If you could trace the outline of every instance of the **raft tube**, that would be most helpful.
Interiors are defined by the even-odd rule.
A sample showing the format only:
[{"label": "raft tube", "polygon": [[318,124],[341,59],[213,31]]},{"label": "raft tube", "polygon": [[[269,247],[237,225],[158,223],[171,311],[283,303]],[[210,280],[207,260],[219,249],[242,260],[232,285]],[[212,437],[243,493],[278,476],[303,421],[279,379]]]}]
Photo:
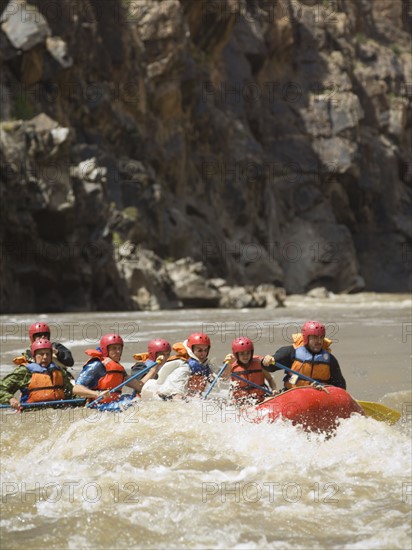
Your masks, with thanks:
[{"label": "raft tube", "polygon": [[335,429],[340,420],[348,418],[354,413],[365,415],[361,406],[343,389],[333,386],[324,386],[321,390],[308,386],[303,386],[291,389],[276,396],[270,397],[255,407],[256,414],[255,421],[258,423],[263,421],[268,422],[273,422],[279,418],[291,420],[293,425],[302,425],[307,431],[330,431]]}]

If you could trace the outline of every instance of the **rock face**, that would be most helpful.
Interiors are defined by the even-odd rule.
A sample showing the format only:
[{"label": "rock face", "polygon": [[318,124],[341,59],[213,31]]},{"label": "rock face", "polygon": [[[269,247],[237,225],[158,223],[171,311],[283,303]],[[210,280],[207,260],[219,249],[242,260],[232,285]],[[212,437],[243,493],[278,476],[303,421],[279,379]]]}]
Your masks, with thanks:
[{"label": "rock face", "polygon": [[194,0],[60,0],[57,4],[40,0],[9,0],[0,19],[1,201],[1,304],[3,312],[109,309],[154,309],[172,307],[254,307],[282,305],[285,292],[304,293],[320,286],[331,292],[378,291],[408,291],[410,282],[412,225],[411,100],[412,71],[409,3],[401,0],[294,1],[236,0],[205,2]]}]

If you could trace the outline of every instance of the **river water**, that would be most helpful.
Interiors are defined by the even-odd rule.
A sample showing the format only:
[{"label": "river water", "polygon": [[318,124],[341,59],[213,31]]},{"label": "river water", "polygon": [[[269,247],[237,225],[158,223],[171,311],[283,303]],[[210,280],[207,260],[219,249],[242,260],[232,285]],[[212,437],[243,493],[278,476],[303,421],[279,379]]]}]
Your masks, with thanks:
[{"label": "river water", "polygon": [[[355,398],[383,403],[403,413],[401,419],[395,426],[358,416],[342,421],[334,437],[306,433],[282,420],[274,424],[254,424],[246,417],[236,417],[229,406],[220,408],[213,397],[226,396],[225,383],[214,389],[207,402],[143,402],[121,414],[97,413],[80,408],[62,411],[45,410],[20,414],[1,411],[1,487],[2,491],[1,550],[29,547],[33,549],[181,548],[372,549],[411,549],[412,480],[411,475],[411,423],[412,415],[411,360],[412,324],[410,296],[363,294],[319,300],[290,296],[286,308],[271,310],[187,310],[183,311],[1,316],[1,376],[11,371],[11,359],[27,346],[27,330],[30,323],[41,318],[51,325],[53,340],[67,344],[77,361],[72,373],[77,374],[85,360],[84,349],[94,347],[102,333],[117,331],[126,339],[122,362],[128,369],[133,363],[132,354],[144,351],[148,340],[156,336],[179,342],[192,331],[206,330],[213,340],[211,354],[218,369],[234,337],[246,334],[254,340],[257,354],[273,353],[279,346],[286,345],[303,321],[314,317],[324,322],[351,393]],[[275,374],[279,386],[281,374]]]}]

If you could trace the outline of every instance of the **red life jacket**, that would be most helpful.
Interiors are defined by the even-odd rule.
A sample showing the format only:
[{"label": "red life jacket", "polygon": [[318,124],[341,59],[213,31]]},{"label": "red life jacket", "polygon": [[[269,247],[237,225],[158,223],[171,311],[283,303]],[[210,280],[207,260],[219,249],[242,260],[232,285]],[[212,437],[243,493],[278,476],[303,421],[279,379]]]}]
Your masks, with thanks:
[{"label": "red life jacket", "polygon": [[[98,380],[97,385],[90,389],[97,390],[110,390],[123,383],[126,377],[126,372],[123,366],[108,357],[104,358],[101,351],[94,349],[89,349],[85,351],[85,353],[95,359],[99,360],[105,368],[106,374]],[[120,391],[113,392],[106,398],[100,400],[99,403],[107,403],[119,400],[121,393],[121,388]]]},{"label": "red life jacket", "polygon": [[[261,364],[261,357],[254,356],[247,367],[238,363],[237,360],[233,365],[231,371],[236,374],[252,382],[261,386],[265,385],[265,379]],[[266,397],[266,393],[262,390],[250,386],[245,382],[232,378],[232,395],[235,400],[240,400],[248,398],[252,398],[261,402]]]},{"label": "red life jacket", "polygon": [[30,382],[27,388],[29,395],[27,403],[33,403],[47,401],[61,400],[65,398],[63,374],[60,369],[55,369],[50,372],[52,373],[44,372],[46,373],[33,372]]},{"label": "red life jacket", "polygon": [[[102,362],[106,370],[106,375],[100,378],[96,387],[91,389],[98,390],[110,390],[114,388],[123,383],[126,377],[126,371],[122,365],[114,361],[109,358],[105,358]],[[100,400],[100,403],[106,403],[119,400],[121,393],[121,388],[120,390],[112,393],[107,397]]]}]

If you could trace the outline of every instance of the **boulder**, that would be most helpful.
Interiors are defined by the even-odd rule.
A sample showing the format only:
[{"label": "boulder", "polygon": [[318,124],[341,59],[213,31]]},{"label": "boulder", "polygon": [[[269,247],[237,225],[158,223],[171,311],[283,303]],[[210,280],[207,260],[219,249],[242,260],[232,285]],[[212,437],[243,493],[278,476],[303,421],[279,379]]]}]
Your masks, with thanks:
[{"label": "boulder", "polygon": [[234,286],[232,287],[223,287],[220,289],[221,295],[219,306],[223,308],[232,309],[237,309],[261,307],[267,306],[265,296],[261,293],[256,294],[251,287]]},{"label": "boulder", "polygon": [[329,298],[330,296],[330,292],[324,287],[315,287],[308,291],[306,294],[308,297],[316,299],[322,299]]},{"label": "boulder", "polygon": [[36,6],[22,0],[10,0],[3,12],[0,18],[1,24],[1,28],[14,48],[24,51],[28,51],[34,47],[45,42],[47,37],[51,35],[51,31],[47,21],[39,11]]},{"label": "boulder", "polygon": [[172,279],[169,277],[169,273],[161,259],[154,252],[136,246],[129,242],[125,242],[117,246],[117,262],[118,268],[127,285],[128,291],[134,303],[136,309],[147,310],[154,310],[176,308],[182,307],[182,303],[175,291]]},{"label": "boulder", "polygon": [[195,262],[190,258],[183,258],[167,265],[167,272],[174,284],[174,291],[179,299],[185,307],[195,308],[202,307],[217,307],[219,304],[220,295],[218,290],[216,289],[207,281],[206,270],[204,266],[201,262]]}]

